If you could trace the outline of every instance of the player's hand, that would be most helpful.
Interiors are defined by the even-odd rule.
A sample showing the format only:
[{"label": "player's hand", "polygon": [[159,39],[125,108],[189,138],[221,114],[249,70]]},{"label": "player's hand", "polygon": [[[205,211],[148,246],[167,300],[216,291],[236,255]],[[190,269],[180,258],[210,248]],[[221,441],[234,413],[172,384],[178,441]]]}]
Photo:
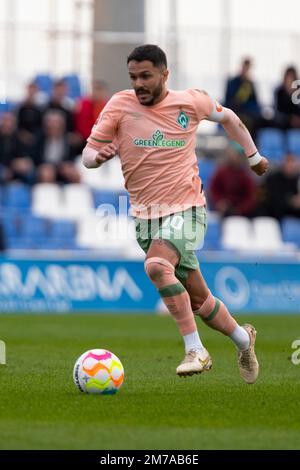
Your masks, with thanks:
[{"label": "player's hand", "polygon": [[267,169],[268,171],[269,164],[268,160],[264,157],[262,157],[261,161],[256,165],[251,167],[251,170],[255,172],[258,176],[261,176],[266,173]]},{"label": "player's hand", "polygon": [[96,157],[96,162],[100,164],[101,164],[110,159],[114,157],[118,152],[118,148],[113,143],[109,143],[100,149],[97,156]]}]

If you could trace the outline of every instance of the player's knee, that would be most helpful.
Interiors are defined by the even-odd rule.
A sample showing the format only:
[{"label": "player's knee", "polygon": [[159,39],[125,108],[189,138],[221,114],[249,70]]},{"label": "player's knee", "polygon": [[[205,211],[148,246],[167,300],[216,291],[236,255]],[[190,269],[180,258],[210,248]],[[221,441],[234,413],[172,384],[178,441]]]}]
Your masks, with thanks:
[{"label": "player's knee", "polygon": [[161,258],[150,258],[145,261],[145,270],[149,278],[154,282],[156,282],[160,280],[164,277],[170,274],[174,273],[174,267],[168,261]]},{"label": "player's knee", "polygon": [[191,300],[191,305],[193,312],[198,312],[200,309],[202,305],[201,303],[193,302]]},{"label": "player's knee", "polygon": [[191,306],[193,311],[198,311],[203,305],[206,299],[205,297],[201,298],[197,297],[197,299],[191,299]]},{"label": "player's knee", "polygon": [[210,293],[210,291],[206,290],[202,292],[196,294],[190,295],[191,301],[191,306],[193,311],[198,311],[203,305],[208,297]]},{"label": "player's knee", "polygon": [[215,298],[214,297],[210,291],[206,292],[203,292],[203,295],[197,296],[197,298],[191,299],[191,304],[194,314],[204,317],[208,314],[209,310],[212,309],[215,302]]},{"label": "player's knee", "polygon": [[161,264],[154,262],[150,262],[152,263],[145,264],[145,270],[148,276],[152,281],[156,281],[160,279],[161,279],[164,274],[164,268]]}]

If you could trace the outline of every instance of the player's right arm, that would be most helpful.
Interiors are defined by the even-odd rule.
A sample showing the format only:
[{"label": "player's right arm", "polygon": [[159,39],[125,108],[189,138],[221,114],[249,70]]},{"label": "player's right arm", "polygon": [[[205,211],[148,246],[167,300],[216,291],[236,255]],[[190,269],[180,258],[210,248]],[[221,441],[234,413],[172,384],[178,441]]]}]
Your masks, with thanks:
[{"label": "player's right arm", "polygon": [[82,161],[85,167],[90,168],[96,168],[117,154],[118,150],[114,142],[113,141],[116,136],[119,117],[119,110],[116,104],[117,100],[117,96],[114,96],[103,109],[98,118],[87,141],[87,144],[82,153]]},{"label": "player's right arm", "polygon": [[87,168],[97,168],[103,164],[106,161],[112,158],[117,154],[118,150],[114,143],[105,144],[99,149],[88,143],[84,149],[82,153],[82,159],[83,165]]}]

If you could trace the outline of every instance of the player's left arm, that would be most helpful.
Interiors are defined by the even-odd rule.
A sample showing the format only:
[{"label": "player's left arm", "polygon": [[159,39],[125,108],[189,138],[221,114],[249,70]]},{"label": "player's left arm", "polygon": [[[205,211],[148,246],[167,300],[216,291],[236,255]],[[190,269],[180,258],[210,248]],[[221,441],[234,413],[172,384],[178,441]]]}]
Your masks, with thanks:
[{"label": "player's left arm", "polygon": [[87,143],[86,147],[83,149],[82,156],[82,161],[84,166],[89,169],[93,168],[97,168],[101,166],[105,162],[109,160],[114,157],[118,153],[118,149],[116,145],[112,142],[107,144],[103,143],[96,147],[90,143]]},{"label": "player's left arm", "polygon": [[230,139],[236,141],[244,150],[251,168],[257,175],[263,175],[267,170],[269,164],[267,158],[260,155],[248,130],[237,115],[230,109],[223,107],[215,101],[214,103],[213,110],[206,119],[211,121],[220,123],[223,127],[226,133]]}]

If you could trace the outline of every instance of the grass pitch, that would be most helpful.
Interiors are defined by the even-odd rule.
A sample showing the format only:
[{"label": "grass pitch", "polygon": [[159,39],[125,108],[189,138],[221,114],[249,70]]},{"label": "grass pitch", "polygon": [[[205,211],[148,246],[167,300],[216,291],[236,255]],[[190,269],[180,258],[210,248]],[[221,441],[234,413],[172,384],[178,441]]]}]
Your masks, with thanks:
[{"label": "grass pitch", "polygon": [[[0,315],[0,338],[7,343],[7,366],[0,366],[0,449],[258,449],[300,449],[300,366],[293,365],[290,358],[292,353],[291,343],[300,336],[300,324],[298,316],[242,316],[239,323],[252,322],[258,331],[257,352],[261,367],[258,383],[249,386],[242,382],[238,372],[235,349],[230,340],[207,327],[199,321],[199,328],[202,338],[214,361],[212,372],[184,379],[175,376],[175,369],[183,355],[183,346],[172,318],[153,316],[97,315],[82,314],[66,316]],[[121,358],[125,371],[125,381],[119,392],[113,396],[96,396],[81,394],[75,387],[72,380],[72,369],[77,357],[85,351],[94,348],[110,349]]]}]

